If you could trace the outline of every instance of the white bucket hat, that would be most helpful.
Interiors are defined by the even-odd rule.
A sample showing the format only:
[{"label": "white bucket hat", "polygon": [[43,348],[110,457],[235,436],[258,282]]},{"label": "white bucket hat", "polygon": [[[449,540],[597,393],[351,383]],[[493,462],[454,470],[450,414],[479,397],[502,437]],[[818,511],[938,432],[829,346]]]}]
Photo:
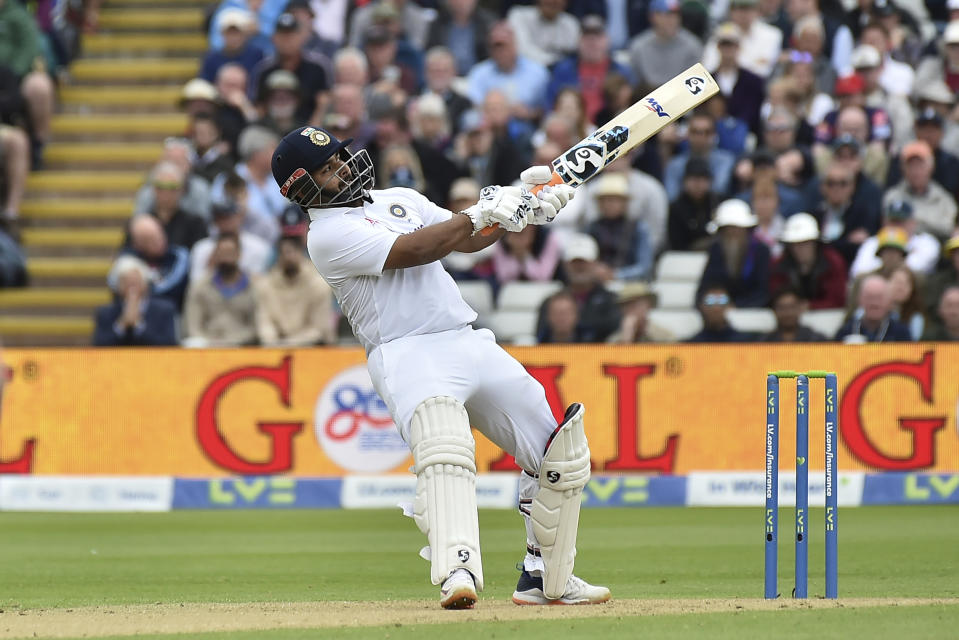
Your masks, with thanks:
[{"label": "white bucket hat", "polygon": [[714,218],[709,227],[710,232],[714,233],[723,227],[731,226],[745,228],[751,228],[757,225],[758,220],[752,212],[750,205],[744,201],[739,199],[731,199],[723,202],[717,207]]},{"label": "white bucket hat", "polygon": [[810,213],[800,212],[791,216],[786,220],[781,237],[781,241],[785,243],[795,243],[819,239],[820,235],[818,222]]}]

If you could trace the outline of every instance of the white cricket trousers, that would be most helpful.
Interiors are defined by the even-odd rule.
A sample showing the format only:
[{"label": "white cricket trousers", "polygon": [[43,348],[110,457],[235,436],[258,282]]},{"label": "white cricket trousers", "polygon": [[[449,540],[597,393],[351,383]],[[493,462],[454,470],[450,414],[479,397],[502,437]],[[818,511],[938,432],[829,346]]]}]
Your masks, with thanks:
[{"label": "white cricket trousers", "polygon": [[378,346],[368,355],[368,367],[374,387],[386,404],[403,439],[409,444],[410,424],[414,411],[423,401],[436,396],[450,396],[463,403],[469,415],[471,425],[504,450],[514,456],[518,465],[532,474],[538,473],[547,441],[557,424],[548,405],[542,385],[527,372],[522,365],[497,344],[491,330],[466,327],[456,330],[401,338]]}]

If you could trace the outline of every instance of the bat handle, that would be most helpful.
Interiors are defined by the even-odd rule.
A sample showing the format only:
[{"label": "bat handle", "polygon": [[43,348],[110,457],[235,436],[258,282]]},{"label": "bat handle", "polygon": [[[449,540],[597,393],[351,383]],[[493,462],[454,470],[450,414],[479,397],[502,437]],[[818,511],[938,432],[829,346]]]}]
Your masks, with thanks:
[{"label": "bat handle", "polygon": [[[564,182],[557,172],[553,171],[550,179],[547,183],[536,185],[530,189],[530,192],[535,195],[544,187],[548,185],[554,185],[561,184]],[[497,223],[481,230],[480,235],[487,236],[493,233],[499,226]]]}]

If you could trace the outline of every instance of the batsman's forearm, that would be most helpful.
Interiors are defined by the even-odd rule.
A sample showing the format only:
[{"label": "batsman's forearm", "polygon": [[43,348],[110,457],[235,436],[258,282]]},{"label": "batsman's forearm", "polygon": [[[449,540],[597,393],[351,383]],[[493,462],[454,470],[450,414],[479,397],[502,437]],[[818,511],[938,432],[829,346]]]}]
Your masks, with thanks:
[{"label": "batsman's forearm", "polygon": [[463,242],[468,240],[474,231],[469,216],[457,214],[449,220],[397,237],[384,265],[384,269],[394,269],[411,267],[431,263],[444,257],[453,251]]}]

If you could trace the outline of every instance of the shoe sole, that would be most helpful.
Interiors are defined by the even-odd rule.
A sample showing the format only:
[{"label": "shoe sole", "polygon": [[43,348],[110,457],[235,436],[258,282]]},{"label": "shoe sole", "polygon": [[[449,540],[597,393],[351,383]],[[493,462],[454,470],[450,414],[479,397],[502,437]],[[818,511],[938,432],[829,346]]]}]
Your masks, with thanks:
[{"label": "shoe sole", "polygon": [[598,604],[602,604],[608,602],[611,598],[611,594],[602,599],[593,601],[587,600],[576,602],[564,602],[562,599],[541,601],[531,601],[519,599],[515,596],[512,597],[512,602],[517,605],[522,606],[574,606]]},{"label": "shoe sole", "polygon": [[472,589],[464,588],[455,591],[440,602],[442,608],[449,610],[472,609],[478,598],[476,594]]}]

